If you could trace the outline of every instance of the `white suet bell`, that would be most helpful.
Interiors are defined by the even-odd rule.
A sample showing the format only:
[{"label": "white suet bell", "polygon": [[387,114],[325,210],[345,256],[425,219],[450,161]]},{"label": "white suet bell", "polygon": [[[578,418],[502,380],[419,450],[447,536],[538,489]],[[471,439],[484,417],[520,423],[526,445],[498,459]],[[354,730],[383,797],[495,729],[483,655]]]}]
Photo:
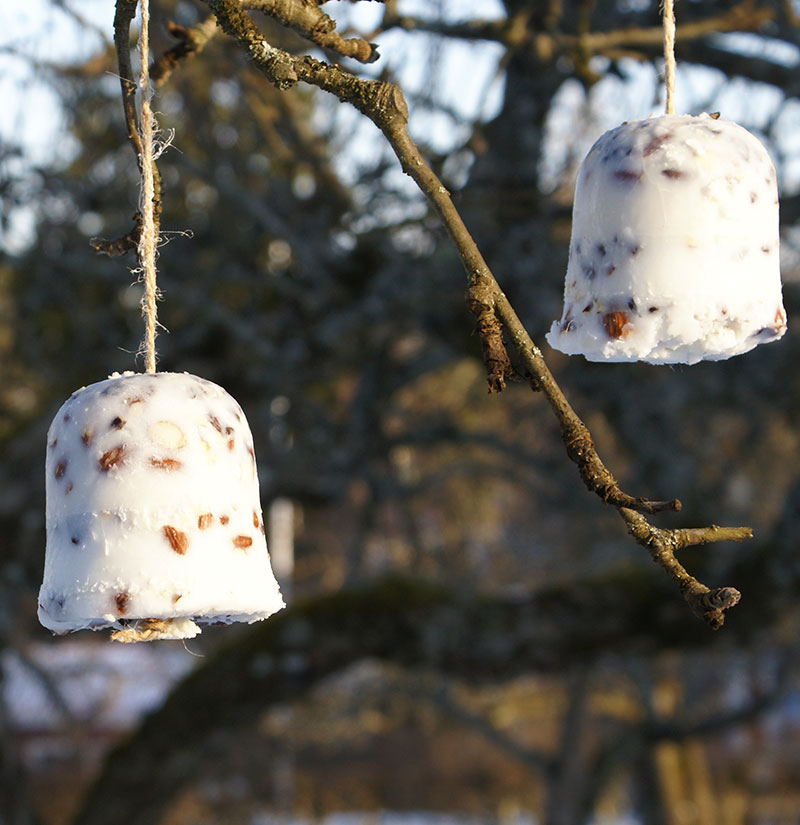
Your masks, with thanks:
[{"label": "white suet bell", "polygon": [[779,262],[778,193],[774,166],[765,148],[751,133],[734,123],[706,115],[667,115],[626,123],[602,135],[582,163],[577,179],[563,314],[546,336],[552,347],[568,354],[582,354],[590,361],[645,361],[657,364],[723,360],[780,337],[786,332],[786,316],[782,301]]},{"label": "white suet bell", "polygon": [[252,435],[239,404],[218,385],[188,374],[165,373],[147,374],[124,373],[76,391],[59,410],[49,429],[46,460],[47,542],[44,578],[39,597],[39,618],[43,625],[58,634],[84,629],[112,628],[112,638],[123,641],[194,637],[202,624],[260,621],[284,606],[270,564],[264,533]]}]

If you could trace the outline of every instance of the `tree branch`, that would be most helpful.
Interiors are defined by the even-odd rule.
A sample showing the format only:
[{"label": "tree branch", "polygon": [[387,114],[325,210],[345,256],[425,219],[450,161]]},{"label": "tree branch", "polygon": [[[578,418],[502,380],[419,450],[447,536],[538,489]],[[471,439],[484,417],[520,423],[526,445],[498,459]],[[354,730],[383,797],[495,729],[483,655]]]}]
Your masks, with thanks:
[{"label": "tree branch", "polygon": [[376,61],[379,57],[376,44],[368,42],[361,38],[344,39],[336,30],[336,22],[320,9],[316,0],[244,0],[243,5],[248,9],[261,11],[320,47],[367,64]]},{"label": "tree branch", "polygon": [[237,0],[206,0],[224,32],[237,40],[250,56],[257,68],[279,89],[286,89],[301,81],[316,86],[355,106],[381,130],[400,162],[404,172],[412,178],[439,215],[460,256],[468,278],[468,302],[475,315],[482,338],[490,391],[502,390],[510,365],[500,332],[501,324],[526,368],[532,388],[544,393],[559,423],[568,456],[576,465],[587,488],[618,509],[634,539],[643,546],[678,585],[693,611],[715,629],[723,624],[725,610],[739,602],[739,593],[732,588],[710,589],[691,576],[675,558],[675,550],[692,544],[726,540],[741,540],[751,535],[749,528],[700,528],[689,531],[661,530],[651,525],[639,513],[653,514],[667,510],[678,511],[681,506],[679,500],[653,501],[625,493],[597,454],[589,429],[575,413],[504,293],[469,233],[444,186],[425,161],[407,131],[408,110],[401,90],[390,82],[360,79],[336,66],[326,64],[307,56],[298,57],[271,46]]},{"label": "tree branch", "polygon": [[[128,135],[141,168],[143,152],[136,109],[136,97],[137,83],[134,78],[130,55],[130,26],[135,16],[138,0],[117,0],[115,9],[114,28],[114,42],[117,56],[123,107]],[[112,257],[122,255],[138,247],[142,224],[142,215],[137,211],[132,229],[123,235],[113,240],[94,238],[90,240],[90,245],[96,254],[104,254]],[[158,237],[161,208],[161,179],[156,164],[152,163],[154,190],[153,197],[155,230]]]},{"label": "tree branch", "polygon": [[[774,11],[767,8],[757,8],[752,0],[745,0],[726,12],[716,16],[676,25],[676,42],[685,43],[699,39],[715,33],[742,31],[756,31],[775,17]],[[663,48],[663,28],[659,26],[645,28],[639,27],[625,27],[613,31],[589,33],[580,42],[595,53],[604,53],[607,49],[649,46],[659,49]],[[578,39],[564,35],[563,41],[566,46],[578,46]]]},{"label": "tree branch", "polygon": [[[644,47],[652,48],[654,54],[663,50],[663,27],[625,26],[607,30],[574,34],[553,30],[534,30],[528,23],[530,15],[524,16],[523,12],[505,19],[487,21],[475,20],[452,24],[438,20],[429,20],[386,12],[380,32],[399,27],[407,31],[418,31],[465,40],[485,40],[499,43],[512,50],[529,49],[540,59],[549,61],[566,52],[585,61],[586,56]],[[679,23],[676,29],[676,42],[686,43],[700,39],[714,33],[741,31],[758,31],[765,23],[775,19],[776,13],[772,8],[760,8],[751,0],[743,1],[723,13],[701,19]]]},{"label": "tree branch", "polygon": [[[135,107],[136,83],[134,79],[130,55],[130,26],[135,16],[138,0],[117,0],[114,21],[114,41],[117,57],[123,108],[127,130],[127,135],[132,144],[138,160],[141,156],[142,149]],[[111,240],[100,238],[90,239],[90,245],[96,254],[103,254],[113,257],[123,255],[132,249],[137,249],[141,228],[141,215],[137,212],[134,218],[134,225],[131,230],[119,237]]]},{"label": "tree branch", "polygon": [[216,21],[213,15],[209,15],[197,25],[191,28],[187,28],[171,22],[166,25],[172,37],[179,41],[176,45],[159,56],[153,63],[150,69],[150,77],[155,87],[159,88],[166,83],[174,70],[183,61],[195,56],[201,52],[217,31]]},{"label": "tree branch", "polygon": [[622,507],[619,513],[627,525],[630,533],[638,543],[649,551],[653,560],[663,568],[678,585],[684,597],[694,614],[705,621],[714,629],[719,629],[724,624],[724,612],[740,601],[741,593],[733,587],[708,588],[688,573],[677,559],[675,553],[687,547],[721,541],[742,541],[753,536],[752,531],[749,527],[726,528],[713,525],[705,528],[666,530],[655,527],[634,510]]},{"label": "tree branch", "polygon": [[115,9],[114,28],[114,41],[117,57],[122,96],[123,108],[129,137],[138,159],[142,150],[136,113],[135,100],[137,83],[134,78],[130,55],[130,26],[135,16],[138,0],[117,0]]}]

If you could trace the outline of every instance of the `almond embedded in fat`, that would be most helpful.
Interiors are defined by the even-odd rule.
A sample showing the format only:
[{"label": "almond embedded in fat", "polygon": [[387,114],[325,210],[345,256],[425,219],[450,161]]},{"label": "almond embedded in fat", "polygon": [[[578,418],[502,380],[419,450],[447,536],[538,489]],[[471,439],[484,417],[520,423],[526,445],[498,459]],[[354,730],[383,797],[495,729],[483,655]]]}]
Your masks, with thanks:
[{"label": "almond embedded in fat", "polygon": [[201,437],[200,440],[203,448],[206,461],[211,465],[215,465],[217,462],[217,452],[211,445],[208,441]]},{"label": "almond embedded in fat", "polygon": [[159,469],[163,469],[168,471],[180,469],[182,467],[182,463],[176,459],[151,457],[149,460],[150,465]]},{"label": "almond embedded in fat", "polygon": [[625,338],[631,330],[628,318],[627,313],[623,311],[615,311],[607,313],[603,316],[603,324],[607,333],[610,338],[615,339]]},{"label": "almond embedded in fat", "polygon": [[130,595],[126,592],[118,592],[114,599],[117,610],[120,615],[125,615],[130,601]]},{"label": "almond embedded in fat", "polygon": [[186,439],[182,430],[175,423],[168,421],[158,421],[149,426],[148,433],[149,438],[156,444],[162,447],[170,449],[179,449],[185,446]]},{"label": "almond embedded in fat", "polygon": [[163,532],[173,551],[179,555],[185,555],[189,544],[188,536],[183,532],[170,525],[164,525],[162,528]]},{"label": "almond embedded in fat", "polygon": [[102,471],[107,472],[113,467],[120,463],[124,463],[126,456],[126,452],[125,445],[119,445],[107,451],[99,458],[98,463]]}]

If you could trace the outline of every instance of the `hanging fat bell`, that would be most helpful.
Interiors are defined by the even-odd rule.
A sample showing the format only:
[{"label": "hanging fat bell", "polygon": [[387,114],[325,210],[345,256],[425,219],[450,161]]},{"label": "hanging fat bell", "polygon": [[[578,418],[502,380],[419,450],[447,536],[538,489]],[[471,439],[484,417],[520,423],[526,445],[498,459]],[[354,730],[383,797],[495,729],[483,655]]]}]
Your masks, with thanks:
[{"label": "hanging fat bell", "polygon": [[147,374],[124,373],[76,391],[61,407],[49,429],[46,465],[47,548],[38,615],[42,624],[57,634],[86,629],[112,628],[112,640],[129,641],[190,638],[200,633],[200,625],[264,620],[284,605],[270,565],[261,510],[252,435],[239,404],[218,385],[188,374],[163,373]]},{"label": "hanging fat bell", "polygon": [[546,337],[552,347],[568,354],[582,354],[590,361],[645,361],[657,364],[723,360],[780,337],[786,332],[786,316],[782,301],[779,262],[778,194],[775,170],[767,151],[755,137],[739,125],[704,114],[697,116],[667,115],[626,123],[602,135],[582,163],[577,179],[563,313]]}]

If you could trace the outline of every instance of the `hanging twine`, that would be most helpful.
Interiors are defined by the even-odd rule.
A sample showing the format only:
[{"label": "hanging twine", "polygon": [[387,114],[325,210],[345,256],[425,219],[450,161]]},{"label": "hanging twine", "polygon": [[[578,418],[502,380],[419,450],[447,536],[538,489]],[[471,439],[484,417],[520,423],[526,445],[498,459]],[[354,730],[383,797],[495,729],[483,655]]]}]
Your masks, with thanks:
[{"label": "hanging twine", "polygon": [[665,81],[665,113],[669,115],[674,114],[674,100],[676,69],[675,48],[675,35],[676,31],[673,0],[663,0],[662,5],[664,40],[664,53],[665,65],[664,69]]},{"label": "hanging twine", "polygon": [[155,211],[155,185],[154,174],[156,153],[154,117],[149,103],[152,93],[149,72],[149,0],[141,0],[141,25],[139,39],[140,63],[140,113],[141,149],[140,160],[141,182],[140,201],[141,229],[137,251],[144,288],[142,310],[145,323],[145,337],[143,343],[147,373],[156,373],[156,358],[155,343],[157,324],[156,254],[158,239]]}]

